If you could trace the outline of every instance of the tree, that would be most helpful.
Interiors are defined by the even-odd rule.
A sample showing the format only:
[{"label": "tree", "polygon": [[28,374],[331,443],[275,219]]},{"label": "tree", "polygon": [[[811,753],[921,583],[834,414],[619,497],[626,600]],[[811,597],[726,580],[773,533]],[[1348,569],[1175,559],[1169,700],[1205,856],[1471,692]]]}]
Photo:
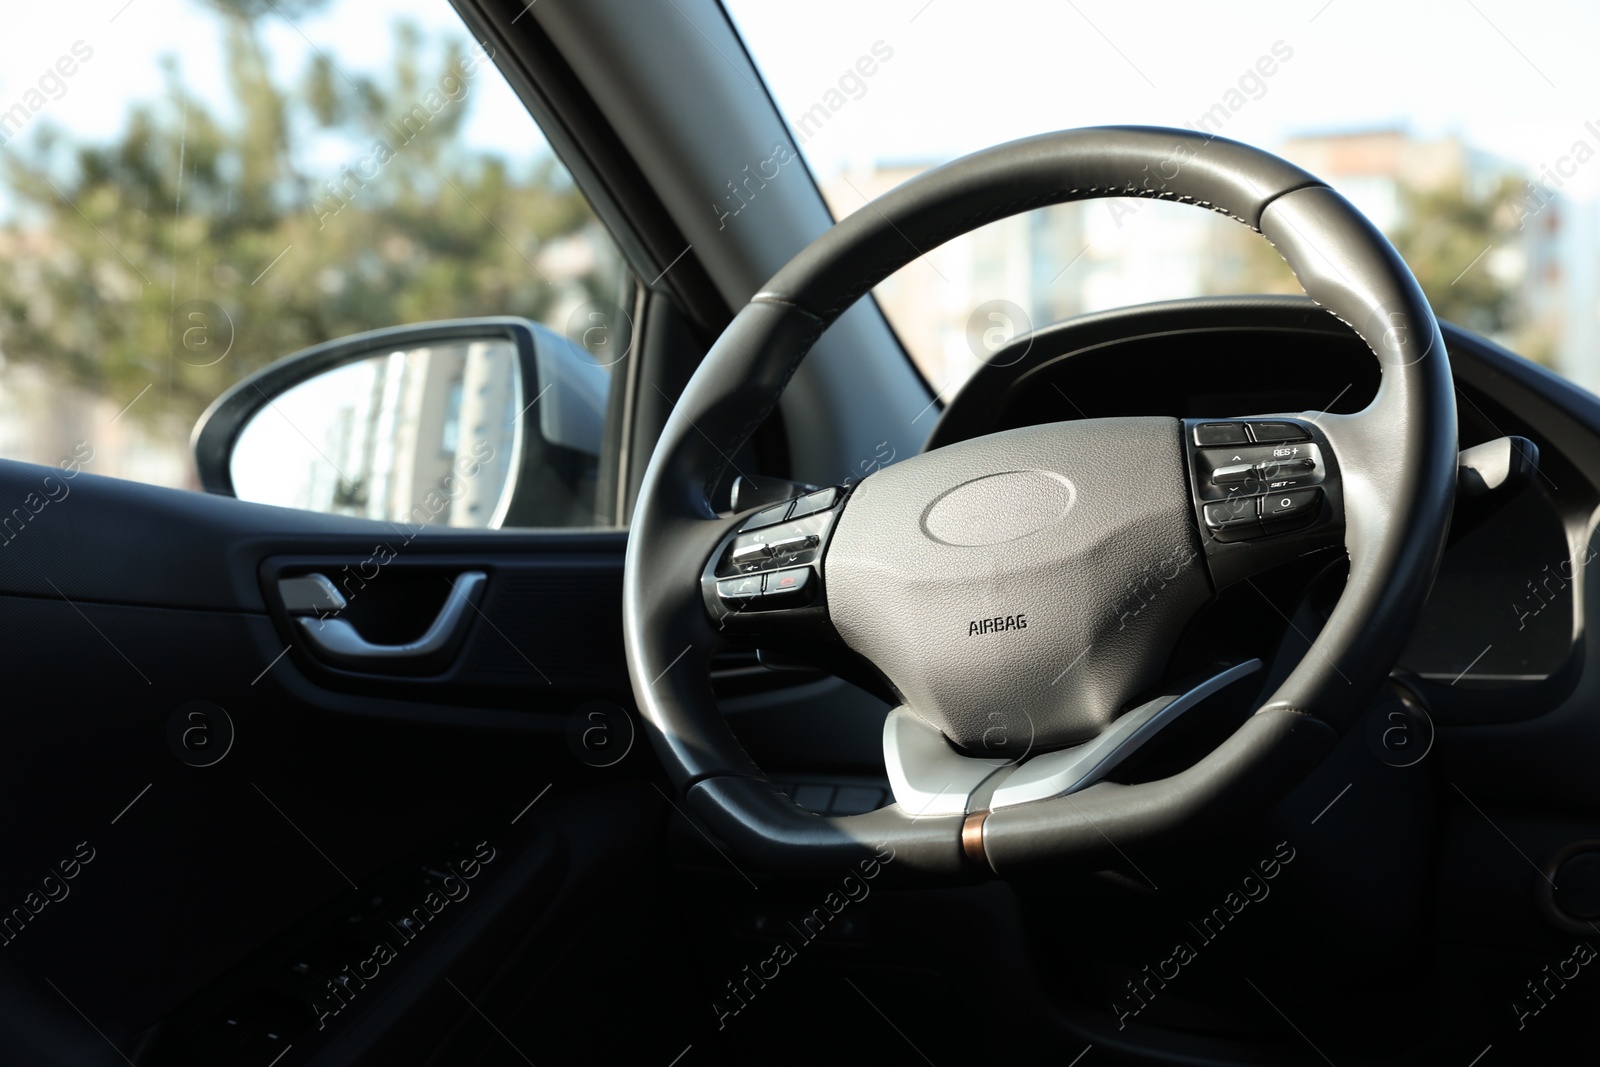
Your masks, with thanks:
[{"label": "tree", "polygon": [[[1515,248],[1522,241],[1508,207],[1520,193],[1516,181],[1508,176],[1485,192],[1474,194],[1458,181],[1424,189],[1400,183],[1401,222],[1388,236],[1416,277],[1437,316],[1481,333],[1505,335],[1518,326],[1519,297],[1515,286],[1489,269],[1494,250]],[[1299,293],[1303,291],[1277,252],[1257,235],[1236,228],[1222,232],[1208,250],[1212,262],[1208,292]]]},{"label": "tree", "polygon": [[[191,420],[233,381],[294,350],[338,336],[396,323],[481,314],[542,315],[557,296],[557,285],[535,264],[542,245],[595,224],[581,195],[549,157],[530,168],[466,146],[460,134],[474,94],[496,71],[457,40],[427,50],[414,26],[397,26],[393,67],[380,79],[340,71],[335,61],[320,53],[291,85],[278,79],[257,30],[260,18],[305,14],[324,0],[215,0],[210,4],[227,61],[229,99],[217,107],[187,86],[175,61],[167,61],[165,97],[131,105],[122,132],[106,144],[81,143],[59,128],[44,126],[28,152],[11,145],[2,171],[17,209],[0,237],[15,251],[0,261],[0,343],[7,359],[47,364],[61,378],[101,393],[130,398],[154,384],[130,418]],[[309,143],[324,161],[332,145],[347,162],[334,168],[313,161]],[[597,276],[564,281],[596,291],[607,287]],[[592,273],[615,276],[621,265],[602,261]]]},{"label": "tree", "polygon": [[1504,335],[1516,325],[1517,295],[1514,286],[1495,276],[1488,263],[1493,249],[1513,247],[1521,241],[1507,207],[1519,193],[1517,181],[1507,176],[1485,193],[1472,193],[1463,182],[1451,182],[1427,189],[1401,186],[1402,223],[1390,237],[1417,279],[1437,316],[1481,333]]}]

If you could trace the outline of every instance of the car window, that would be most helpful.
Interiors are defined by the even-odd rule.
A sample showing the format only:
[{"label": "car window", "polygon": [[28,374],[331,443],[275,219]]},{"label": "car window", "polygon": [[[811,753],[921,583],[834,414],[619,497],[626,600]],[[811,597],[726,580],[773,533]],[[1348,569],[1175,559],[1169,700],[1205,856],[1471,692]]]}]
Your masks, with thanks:
[{"label": "car window", "polygon": [[[1158,124],[1233,138],[1279,153],[1333,184],[1384,231],[1407,260],[1439,316],[1480,331],[1591,389],[1600,381],[1600,279],[1595,201],[1600,185],[1600,122],[1592,107],[1600,77],[1584,46],[1600,32],[1600,9],[1572,0],[1542,5],[1535,20],[1508,4],[1384,5],[1358,0],[1314,0],[1299,5],[1251,0],[1221,5],[1215,17],[1184,19],[1181,33],[1153,32],[1144,8],[1098,0],[1059,5],[1013,0],[919,0],[884,6],[825,0],[802,7],[727,0],[729,10],[837,218],[862,209],[869,199],[927,168],[1008,139],[1065,128],[1105,124]],[[931,386],[947,399],[1012,335],[1074,314],[1168,298],[1239,292],[1301,292],[1286,266],[1260,238],[1223,217],[1168,203],[1115,198],[1058,206],[995,223],[922,256],[877,287],[877,300]]]},{"label": "car window", "polygon": [[[631,282],[619,252],[530,116],[445,0],[108,0],[104,3],[29,7],[0,41],[0,457],[52,464],[73,456],[90,472],[177,487],[199,488],[189,438],[198,417],[223,390],[276,359],[312,345],[373,329],[423,321],[493,315],[531,318],[586,346],[630,306]],[[427,385],[442,457],[460,449],[462,379],[470,360],[436,355]],[[334,509],[358,514],[371,494],[355,475],[323,493]],[[312,428],[300,435],[317,455],[334,453]],[[593,510],[573,505],[564,521],[593,523]],[[593,457],[567,481],[595,481]],[[597,351],[595,362],[614,374],[618,359]]]}]

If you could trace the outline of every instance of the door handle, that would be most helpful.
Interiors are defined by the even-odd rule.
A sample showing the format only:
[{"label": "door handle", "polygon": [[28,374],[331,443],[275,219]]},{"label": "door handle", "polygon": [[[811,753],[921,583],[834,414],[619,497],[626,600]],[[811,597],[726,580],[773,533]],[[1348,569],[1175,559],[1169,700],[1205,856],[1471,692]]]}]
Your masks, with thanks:
[{"label": "door handle", "polygon": [[459,574],[451,584],[452,590],[437,615],[424,633],[414,640],[399,644],[377,644],[366,639],[346,620],[339,618],[318,618],[301,615],[297,620],[307,640],[330,661],[356,664],[423,659],[435,655],[446,649],[460,630],[469,610],[475,609],[488,578],[484,572],[472,571]]}]

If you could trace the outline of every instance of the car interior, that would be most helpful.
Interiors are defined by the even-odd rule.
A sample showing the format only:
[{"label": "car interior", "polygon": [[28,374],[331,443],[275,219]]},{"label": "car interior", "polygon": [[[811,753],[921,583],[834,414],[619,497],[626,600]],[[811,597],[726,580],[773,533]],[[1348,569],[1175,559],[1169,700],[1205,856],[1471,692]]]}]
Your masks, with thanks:
[{"label": "car interior", "polygon": [[[0,458],[0,606],[14,665],[3,767],[8,831],[0,916],[0,1063],[147,1067],[741,1063],[1388,1064],[1565,1062],[1586,1046],[1600,978],[1585,974],[1600,928],[1600,678],[1585,625],[1600,495],[1600,398],[1568,377],[1436,312],[1429,281],[1337,184],[1265,148],[1200,128],[1117,122],[1000,137],[836,211],[736,19],[718,0],[453,0],[437,6],[463,42],[435,93],[418,61],[397,85],[421,103],[337,163],[225,287],[218,267],[166,262],[141,210],[27,179],[84,236],[80,247],[0,233],[16,269],[125,278],[161,324],[126,340],[175,353],[120,379],[108,414],[40,461]],[[944,391],[909,356],[883,287],[952,239],[1056,205],[1105,203],[1213,218],[1285,262],[1302,292],[1202,293],[1033,321],[985,348],[959,390]],[[622,280],[568,315],[559,301],[478,301],[467,278],[555,275],[557,257],[524,254],[482,186],[427,180],[395,200],[399,229],[363,228],[381,183],[449,156],[428,144],[490,80],[535,123]],[[378,91],[317,51],[315,0],[170,0],[225,20],[220,62],[247,90],[271,48],[308,48],[308,107],[327,116]],[[300,331],[292,274],[344,299],[298,255],[382,256],[394,254],[455,296],[355,310]],[[148,376],[156,398],[201,383],[179,429],[189,485],[106,472]],[[0,277],[1,384],[58,318],[120,315],[111,280],[89,311],[21,297]],[[180,242],[183,211],[220,213],[235,164],[209,149],[200,93],[180,126],[194,176],[156,233]],[[86,97],[147,13],[120,0],[94,12],[60,106]],[[454,218],[496,249],[492,267],[451,267]],[[896,43],[844,74],[884,95]],[[147,165],[83,150],[85,175]]]}]

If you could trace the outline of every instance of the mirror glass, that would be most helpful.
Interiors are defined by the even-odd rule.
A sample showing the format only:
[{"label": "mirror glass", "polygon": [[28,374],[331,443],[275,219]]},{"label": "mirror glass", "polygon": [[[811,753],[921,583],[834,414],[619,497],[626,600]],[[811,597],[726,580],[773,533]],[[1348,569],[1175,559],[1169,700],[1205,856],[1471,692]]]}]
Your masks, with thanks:
[{"label": "mirror glass", "polygon": [[523,386],[515,344],[506,339],[461,339],[383,352],[329,370],[273,398],[240,430],[229,468],[237,497],[244,500],[408,524],[485,528],[502,524],[518,474]]}]

